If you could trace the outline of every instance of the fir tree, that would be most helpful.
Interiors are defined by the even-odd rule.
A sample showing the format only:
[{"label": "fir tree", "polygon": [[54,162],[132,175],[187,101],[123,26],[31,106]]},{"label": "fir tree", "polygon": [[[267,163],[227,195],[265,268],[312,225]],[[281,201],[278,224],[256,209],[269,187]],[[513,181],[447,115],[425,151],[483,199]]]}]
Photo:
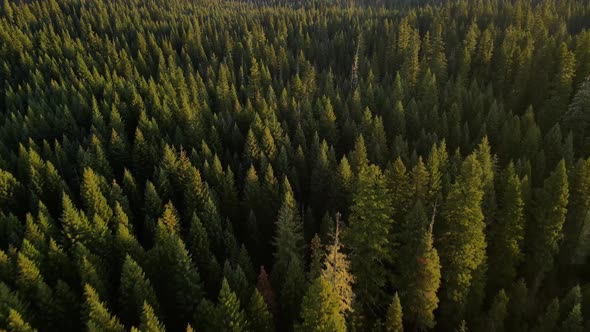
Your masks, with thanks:
[{"label": "fir tree", "polygon": [[402,315],[402,308],[399,297],[396,292],[387,310],[385,322],[385,331],[390,332],[403,332]]},{"label": "fir tree", "polygon": [[345,235],[343,244],[353,252],[350,256],[351,266],[351,271],[356,278],[356,286],[355,293],[362,304],[368,308],[378,308],[383,304],[384,290],[387,274],[383,264],[389,260],[390,256],[389,250],[391,245],[388,234],[393,222],[391,218],[392,212],[389,202],[389,192],[386,186],[384,177],[376,166],[362,167],[358,180],[358,189],[354,195],[350,215],[349,226]]},{"label": "fir tree", "polygon": [[219,306],[218,304],[219,316],[222,320],[222,331],[248,331],[248,322],[245,313],[240,307],[240,303],[235,293],[230,288],[227,279],[223,278],[221,289],[218,298]]},{"label": "fir tree", "polygon": [[324,332],[332,331],[336,332],[341,331],[346,331],[346,326],[344,318],[340,313],[340,306],[338,298],[329,282],[322,276],[314,280],[308,289],[303,299],[301,311],[301,324],[296,326],[296,331],[313,331],[317,332],[326,331]]},{"label": "fir tree", "polygon": [[93,331],[125,331],[124,327],[119,321],[117,317],[111,314],[94,289],[89,285],[84,285],[85,304],[85,308],[87,316],[87,320],[86,325],[88,330]]},{"label": "fir tree", "polygon": [[451,187],[444,206],[442,214],[443,219],[439,239],[439,250],[442,268],[442,283],[444,299],[440,308],[446,317],[455,317],[455,322],[459,321],[463,315],[474,273],[484,261],[486,245],[484,231],[485,227],[481,207],[483,194],[481,169],[475,155],[471,155],[462,163],[459,176],[456,181]]},{"label": "fir tree", "polygon": [[165,332],[166,330],[164,326],[158,319],[152,307],[146,302],[144,302],[140,320],[139,330],[143,332]]}]

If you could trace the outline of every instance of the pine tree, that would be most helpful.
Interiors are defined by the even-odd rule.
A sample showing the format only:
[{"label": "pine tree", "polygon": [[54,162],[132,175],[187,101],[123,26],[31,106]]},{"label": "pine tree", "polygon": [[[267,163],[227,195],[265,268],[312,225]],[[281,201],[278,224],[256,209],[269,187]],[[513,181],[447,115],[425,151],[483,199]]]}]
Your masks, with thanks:
[{"label": "pine tree", "polygon": [[336,227],[334,232],[332,235],[332,243],[327,246],[324,261],[324,268],[322,272],[322,276],[330,285],[333,289],[334,293],[338,299],[340,307],[339,312],[341,315],[345,316],[352,311],[353,292],[352,287],[354,279],[350,272],[350,263],[347,256],[343,251],[343,247],[340,241],[340,215],[337,214],[336,219]]},{"label": "pine tree", "polygon": [[196,266],[202,275],[206,285],[212,285],[218,283],[221,268],[216,258],[210,249],[210,245],[207,233],[197,214],[193,214],[187,238],[186,239],[188,249],[194,261]]},{"label": "pine tree", "polygon": [[399,156],[392,165],[392,166],[387,169],[385,174],[388,187],[392,194],[393,216],[394,220],[403,220],[406,214],[411,208],[412,192],[411,186],[411,181],[404,163]]},{"label": "pine tree", "polygon": [[[177,230],[178,222],[171,206],[158,222],[156,233],[155,245],[148,253],[149,278],[152,282],[161,306],[163,320],[169,329],[181,329],[192,315],[202,296],[200,278],[189,253]],[[168,272],[162,275],[163,270]]]},{"label": "pine tree", "polygon": [[559,301],[557,298],[550,302],[550,303],[545,310],[545,312],[540,316],[536,325],[534,329],[536,331],[543,332],[547,332],[554,331],[558,322],[559,316]]},{"label": "pine tree", "polygon": [[496,222],[490,225],[489,238],[489,258],[490,270],[495,271],[493,278],[490,278],[490,283],[496,288],[501,288],[508,287],[515,278],[517,274],[517,268],[523,257],[523,244],[525,223],[524,214],[524,202],[522,196],[521,182],[516,173],[513,163],[510,163],[507,169],[503,172],[499,189],[499,201]]},{"label": "pine tree", "polygon": [[560,252],[562,264],[582,264],[590,252],[589,240],[590,232],[590,159],[586,160],[579,160],[571,173],[569,186],[571,189],[571,198],[569,201],[566,221],[564,225],[564,237],[562,246]]},{"label": "pine tree", "polygon": [[[444,206],[442,214],[443,219],[439,239],[439,250],[442,268],[442,283],[444,298],[441,307],[444,317],[454,317],[454,323],[458,322],[463,316],[467,299],[472,282],[473,275],[480,265],[484,263],[486,245],[484,231],[485,226],[481,205],[484,192],[482,186],[482,171],[475,155],[469,155],[461,165],[461,169],[456,181],[451,187]],[[453,323],[449,320],[449,324]]]},{"label": "pine tree", "polygon": [[441,269],[439,258],[437,251],[433,246],[432,224],[429,224],[422,205],[419,200],[406,218],[403,236],[406,240],[400,249],[400,265],[401,275],[399,280],[401,291],[401,302],[405,308],[404,318],[409,324],[421,330],[434,327],[435,323],[434,311],[438,306],[438,298],[436,294],[440,285]]},{"label": "pine tree", "polygon": [[144,302],[140,320],[139,330],[142,332],[165,332],[166,330],[164,326],[158,319],[152,307],[146,302]]},{"label": "pine tree", "polygon": [[550,176],[545,180],[543,188],[539,190],[535,193],[535,223],[528,225],[527,234],[531,234],[528,240],[528,250],[529,275],[534,281],[532,290],[536,290],[544,274],[549,271],[553,266],[554,256],[557,252],[559,248],[559,243],[563,236],[562,228],[565,221],[569,195],[567,175],[564,161],[562,160],[557,166]]},{"label": "pine tree", "polygon": [[346,331],[346,324],[344,318],[340,313],[340,306],[338,298],[329,282],[322,276],[315,279],[308,289],[303,299],[301,310],[301,324],[296,326],[296,331],[333,332]]},{"label": "pine tree", "polygon": [[350,249],[351,271],[357,279],[355,292],[360,302],[368,308],[377,308],[382,305],[387,274],[383,264],[389,260],[391,256],[389,250],[391,245],[388,234],[393,223],[390,202],[389,191],[386,186],[385,179],[378,167],[372,165],[362,168],[358,178],[358,186],[353,198],[353,205],[350,211],[349,226],[343,240],[344,246]]},{"label": "pine tree", "polygon": [[249,304],[248,311],[250,326],[253,331],[268,332],[274,331],[274,325],[273,318],[265,301],[263,297],[259,291],[256,288],[252,293]]},{"label": "pine tree", "polygon": [[240,303],[235,293],[230,288],[226,279],[224,278],[222,282],[221,290],[220,290],[218,298],[219,305],[218,306],[219,316],[222,320],[223,331],[248,331],[248,322],[245,314],[240,307]]},{"label": "pine tree", "polygon": [[137,325],[137,320],[141,315],[145,303],[151,304],[149,309],[151,310],[158,305],[156,296],[150,281],[147,279],[143,270],[128,254],[124,262],[120,279],[119,300],[119,312],[123,321],[130,325]]},{"label": "pine tree", "polygon": [[301,223],[299,219],[295,200],[288,181],[285,179],[285,188],[282,204],[278,214],[278,219],[276,223],[276,234],[273,242],[276,249],[272,275],[273,277],[273,283],[277,288],[281,288],[286,278],[286,273],[292,260],[297,260],[301,263],[303,260],[303,248],[304,244]]},{"label": "pine tree", "polygon": [[[303,264],[300,259],[295,258],[290,261],[286,271],[286,277],[279,293],[279,306],[281,309],[279,313],[280,321],[284,324],[288,324],[294,321],[298,312],[300,312],[302,298],[305,293],[306,284],[305,281],[305,273]],[[286,326],[282,326],[281,328],[286,328]]]},{"label": "pine tree", "polygon": [[396,292],[392,300],[392,301],[387,310],[385,322],[385,332],[403,332],[402,315],[402,308],[399,297]]},{"label": "pine tree", "polygon": [[504,331],[504,321],[507,315],[508,303],[509,299],[506,294],[502,288],[494,298],[488,314],[489,323],[487,324],[488,328],[488,331]]},{"label": "pine tree", "polygon": [[322,261],[324,253],[323,246],[321,242],[320,237],[316,234],[312,239],[310,246],[311,255],[310,260],[309,268],[308,279],[311,282],[321,275],[322,271]]},{"label": "pine tree", "polygon": [[414,201],[419,201],[425,202],[428,195],[429,189],[429,174],[423,161],[421,156],[419,158],[417,164],[412,168],[411,173],[411,178],[412,190],[414,194],[413,197]]},{"label": "pine tree", "polygon": [[111,314],[106,306],[100,299],[96,291],[90,285],[86,284],[84,288],[85,302],[85,307],[87,318],[86,326],[89,331],[111,331],[115,332],[119,331],[124,332],[125,330],[123,325],[119,321],[117,317]]},{"label": "pine tree", "polygon": [[33,328],[25,321],[23,319],[20,313],[14,309],[10,308],[9,310],[7,328],[8,326],[8,332],[36,332],[37,330]]},{"label": "pine tree", "polygon": [[562,322],[558,329],[560,331],[582,332],[584,330],[582,313],[581,312],[581,304],[576,304],[571,310],[568,315],[566,319]]}]

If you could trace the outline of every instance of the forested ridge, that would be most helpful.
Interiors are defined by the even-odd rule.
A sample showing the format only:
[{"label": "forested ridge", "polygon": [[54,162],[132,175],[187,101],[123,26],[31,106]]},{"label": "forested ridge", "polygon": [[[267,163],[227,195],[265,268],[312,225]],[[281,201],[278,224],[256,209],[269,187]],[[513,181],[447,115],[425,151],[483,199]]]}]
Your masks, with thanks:
[{"label": "forested ridge", "polygon": [[15,331],[404,331],[590,331],[590,0],[327,1],[101,0],[3,0],[0,16],[0,330]]}]

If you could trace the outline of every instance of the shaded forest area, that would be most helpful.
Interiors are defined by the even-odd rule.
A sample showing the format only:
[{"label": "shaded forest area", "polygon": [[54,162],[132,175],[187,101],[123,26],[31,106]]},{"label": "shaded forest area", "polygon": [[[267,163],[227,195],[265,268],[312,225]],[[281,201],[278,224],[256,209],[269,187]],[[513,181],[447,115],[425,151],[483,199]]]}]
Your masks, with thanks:
[{"label": "shaded forest area", "polygon": [[590,0],[484,0],[379,2],[158,0],[55,0],[3,1],[0,17],[0,330],[15,331],[396,331],[589,331],[590,323]]}]

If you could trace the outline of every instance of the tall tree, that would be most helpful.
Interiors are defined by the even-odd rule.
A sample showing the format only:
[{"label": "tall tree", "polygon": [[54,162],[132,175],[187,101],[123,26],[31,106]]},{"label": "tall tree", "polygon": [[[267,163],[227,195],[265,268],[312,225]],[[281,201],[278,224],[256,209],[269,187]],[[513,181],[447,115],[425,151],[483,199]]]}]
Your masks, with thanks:
[{"label": "tall tree", "polygon": [[401,274],[399,282],[401,302],[404,308],[404,319],[409,325],[421,330],[432,328],[435,324],[434,310],[438,307],[438,298],[436,294],[440,285],[441,273],[441,266],[437,250],[433,246],[432,223],[428,221],[422,204],[419,200],[406,218],[403,235],[405,242],[400,249],[400,266]]},{"label": "tall tree", "polygon": [[332,236],[332,243],[327,246],[324,261],[324,268],[321,274],[333,289],[333,290],[339,301],[340,306],[339,313],[344,316],[352,310],[353,295],[352,286],[354,279],[350,272],[350,263],[346,254],[342,252],[343,248],[340,239],[340,215],[337,213],[335,230]]},{"label": "tall tree", "polygon": [[447,322],[450,324],[457,324],[463,316],[467,299],[475,271],[484,263],[486,245],[484,231],[485,227],[481,205],[484,192],[482,186],[482,172],[476,155],[472,154],[463,161],[459,174],[455,182],[451,187],[443,207],[438,246],[442,265],[442,276],[443,300],[441,304],[441,311],[445,317],[455,317]]},{"label": "tall tree", "polygon": [[296,331],[325,332],[332,332],[346,331],[346,325],[344,317],[340,314],[340,305],[338,297],[334,292],[333,288],[323,276],[315,279],[308,289],[303,299],[301,311],[301,324],[296,326]]},{"label": "tall tree", "polygon": [[222,319],[222,325],[223,331],[230,331],[235,332],[248,330],[248,322],[245,314],[241,307],[236,295],[231,289],[226,279],[224,278],[218,298],[219,306],[218,304],[219,315],[218,317]]},{"label": "tall tree", "polygon": [[356,284],[355,293],[359,301],[368,309],[376,309],[383,306],[385,294],[384,292],[387,278],[387,272],[384,265],[391,257],[390,249],[392,244],[389,238],[389,233],[393,223],[391,218],[392,212],[389,194],[384,177],[378,167],[373,165],[361,168],[358,178],[357,189],[353,197],[353,205],[350,211],[349,226],[344,236],[343,244],[351,250],[351,271],[356,278]]},{"label": "tall tree", "polygon": [[553,267],[554,261],[554,257],[559,248],[559,244],[563,236],[563,227],[566,217],[567,207],[569,195],[569,190],[565,162],[562,160],[551,174],[545,181],[542,189],[538,189],[535,193],[535,203],[534,222],[527,224],[528,248],[527,257],[529,277],[533,281],[532,286],[534,292],[537,290],[545,273],[549,272]]},{"label": "tall tree", "polygon": [[523,191],[521,187],[521,182],[516,173],[513,163],[510,163],[501,176],[499,189],[498,209],[496,221],[490,225],[489,234],[489,257],[490,271],[495,271],[493,278],[490,278],[490,285],[497,289],[508,287],[515,278],[517,273],[517,268],[523,258],[523,244],[525,224],[524,211],[524,203],[522,195]]}]

